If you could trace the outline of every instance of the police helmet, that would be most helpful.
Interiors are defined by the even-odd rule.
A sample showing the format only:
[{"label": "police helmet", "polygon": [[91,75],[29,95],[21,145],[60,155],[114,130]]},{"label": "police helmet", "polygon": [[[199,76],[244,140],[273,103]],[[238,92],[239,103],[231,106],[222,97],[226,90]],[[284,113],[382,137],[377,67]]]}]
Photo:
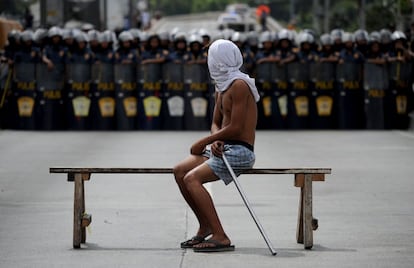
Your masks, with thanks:
[{"label": "police helmet", "polygon": [[196,43],[202,44],[202,40],[203,41],[201,37],[202,36],[200,36],[197,34],[193,34],[188,38],[188,42],[191,46],[191,44]]},{"label": "police helmet", "polygon": [[88,42],[89,40],[88,35],[86,33],[82,32],[78,33],[75,36],[75,38],[76,42],[80,43],[81,42]]},{"label": "police helmet", "polygon": [[69,29],[63,29],[62,32],[62,36],[63,40],[74,38],[74,36],[75,34],[73,30]]},{"label": "police helmet", "polygon": [[278,36],[279,40],[283,40],[285,39],[291,41],[291,36],[292,38],[290,31],[286,29],[282,29],[278,34]]},{"label": "police helmet", "polygon": [[198,34],[203,38],[208,37],[206,38],[211,38],[211,36],[207,30],[202,28],[202,30],[201,28],[198,32]]},{"label": "police helmet", "polygon": [[132,35],[134,39],[140,40],[140,36],[141,32],[139,29],[133,28],[134,29],[130,29],[129,31]]},{"label": "police helmet", "polygon": [[407,39],[405,34],[401,31],[394,31],[391,36],[391,39],[394,41],[401,40],[405,40]]},{"label": "police helmet", "polygon": [[34,39],[34,35],[32,31],[30,30],[25,30],[25,31],[21,33],[20,37],[23,42],[29,41],[33,41]]},{"label": "police helmet", "polygon": [[113,41],[112,38],[112,33],[108,30],[105,31],[99,34],[98,41],[101,43],[105,43],[103,42],[109,43]]},{"label": "police helmet", "polygon": [[48,32],[48,37],[53,38],[51,37],[57,36],[61,37],[61,29],[55,26],[54,26],[50,28]]},{"label": "police helmet", "polygon": [[309,43],[310,44],[314,43],[314,38],[310,33],[306,32],[301,32],[298,37],[297,41],[299,45],[301,45],[305,43]]},{"label": "police helmet", "polygon": [[39,28],[35,31],[34,36],[34,40],[35,42],[39,42],[44,39],[47,38],[48,34],[48,30],[43,28]]},{"label": "police helmet", "polygon": [[369,39],[369,35],[367,31],[360,29],[354,32],[354,40],[358,42],[361,41],[366,41],[368,42],[370,38]]},{"label": "police helmet", "polygon": [[246,40],[246,38],[244,34],[240,32],[236,32],[232,34],[231,40],[234,42],[239,42],[244,43]]},{"label": "police helmet", "polygon": [[342,42],[342,37],[344,33],[345,32],[341,29],[333,29],[330,34],[331,37],[333,41],[337,40],[341,40]]},{"label": "police helmet", "polygon": [[174,36],[174,42],[178,42],[181,41],[186,42],[186,34],[183,32],[177,32]]},{"label": "police helmet", "polygon": [[390,32],[388,29],[381,29],[380,32],[381,43],[386,44],[391,42],[392,40],[391,36],[392,36],[391,30]]},{"label": "police helmet", "polygon": [[120,33],[118,37],[118,40],[122,42],[132,41],[134,39],[132,35],[129,31],[124,31]]},{"label": "police helmet", "polygon": [[369,38],[369,42],[372,43],[376,42],[379,43],[381,42],[381,37],[380,32],[376,31],[374,31],[370,33]]},{"label": "police helmet", "polygon": [[89,41],[98,41],[99,37],[99,32],[97,30],[91,29],[93,30],[89,30],[87,34],[88,36]]},{"label": "police helmet", "polygon": [[273,40],[273,39],[272,35],[270,31],[266,31],[262,32],[259,38],[259,42],[263,44],[263,43],[268,42],[272,42]]},{"label": "police helmet", "polygon": [[350,42],[354,42],[354,38],[353,34],[348,32],[344,32],[342,36],[342,41],[343,43]]},{"label": "police helmet", "polygon": [[321,45],[325,46],[328,45],[333,45],[333,40],[330,34],[324,33],[326,34],[321,35],[320,40]]}]

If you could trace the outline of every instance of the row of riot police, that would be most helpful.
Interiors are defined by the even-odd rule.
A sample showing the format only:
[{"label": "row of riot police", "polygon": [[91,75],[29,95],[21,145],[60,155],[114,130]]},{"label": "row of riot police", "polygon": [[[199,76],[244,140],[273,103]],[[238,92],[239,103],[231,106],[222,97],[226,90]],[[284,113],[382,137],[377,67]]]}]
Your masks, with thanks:
[{"label": "row of riot police", "polygon": [[52,68],[48,68],[46,64],[16,63],[8,76],[6,86],[7,93],[5,98],[3,118],[3,127],[12,129],[71,130],[158,130],[162,129],[175,130],[204,130],[209,129],[211,111],[211,86],[206,65],[186,65],[173,63],[137,65],[133,64],[113,64],[99,63],[95,64],[75,63],[64,65],[56,65]]},{"label": "row of riot police", "polygon": [[[55,64],[53,69],[42,63],[15,63],[5,79],[3,95],[2,128],[56,130],[60,129],[83,130],[209,130],[214,103],[214,85],[210,80],[206,64],[187,64],[172,62],[160,64],[110,64],[101,62],[93,64],[83,63]],[[305,63],[295,62],[284,65],[269,62],[256,65],[256,83],[261,96],[258,106],[258,129],[408,129],[408,114],[413,106],[412,76],[413,70],[411,62],[395,62],[384,65],[372,63],[347,63],[337,64],[326,62]]]},{"label": "row of riot police", "polygon": [[412,64],[397,62],[386,65],[380,65],[372,63],[359,64],[355,63],[348,63],[336,64],[323,62],[315,63],[305,63],[293,62],[284,67],[276,64],[262,64],[258,65],[256,81],[262,97],[258,107],[259,111],[258,128],[300,129],[408,129],[409,119],[408,114],[413,106],[412,73]]}]

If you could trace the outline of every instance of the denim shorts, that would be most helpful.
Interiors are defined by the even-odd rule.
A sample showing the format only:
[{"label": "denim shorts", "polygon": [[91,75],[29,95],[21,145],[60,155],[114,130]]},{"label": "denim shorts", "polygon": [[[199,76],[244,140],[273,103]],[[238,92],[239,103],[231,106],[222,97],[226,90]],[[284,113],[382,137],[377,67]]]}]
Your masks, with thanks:
[{"label": "denim shorts", "polygon": [[[255,155],[253,149],[248,146],[233,143],[229,144],[225,143],[223,152],[237,177],[243,172],[243,170],[252,168],[255,162]],[[233,179],[224,162],[222,158],[213,155],[210,149],[208,149],[204,152],[203,156],[209,158],[205,163],[211,168],[215,175],[223,181],[227,186]]]}]

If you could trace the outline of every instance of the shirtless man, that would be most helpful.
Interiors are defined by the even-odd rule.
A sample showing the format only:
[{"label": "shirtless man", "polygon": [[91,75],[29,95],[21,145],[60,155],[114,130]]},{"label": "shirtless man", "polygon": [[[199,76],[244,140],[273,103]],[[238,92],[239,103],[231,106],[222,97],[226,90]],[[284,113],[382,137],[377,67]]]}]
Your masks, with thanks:
[{"label": "shirtless man", "polygon": [[[260,99],[253,79],[239,70],[243,63],[242,55],[236,45],[226,40],[216,40],[210,47],[208,53],[208,65],[210,74],[216,85],[215,102],[211,134],[195,142],[191,147],[190,156],[174,167],[174,175],[179,188],[184,198],[193,211],[199,223],[199,229],[193,238],[181,243],[181,248],[193,248],[195,252],[210,252],[234,250],[234,247],[222,227],[211,197],[202,184],[221,179],[226,185],[231,182],[232,178],[220,155],[225,154],[236,174],[240,175],[243,169],[248,169],[252,167],[255,161],[253,147],[255,140],[255,131],[257,120],[257,109],[256,102]],[[204,240],[209,236],[212,236],[208,240]]]}]

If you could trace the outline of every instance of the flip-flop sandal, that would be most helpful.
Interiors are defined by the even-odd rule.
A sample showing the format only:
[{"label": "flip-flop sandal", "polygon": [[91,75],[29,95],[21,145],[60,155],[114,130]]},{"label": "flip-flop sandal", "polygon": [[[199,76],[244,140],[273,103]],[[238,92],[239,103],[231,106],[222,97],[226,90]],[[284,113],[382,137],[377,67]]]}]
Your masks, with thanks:
[{"label": "flip-flop sandal", "polygon": [[210,239],[202,242],[203,243],[208,243],[213,245],[214,246],[198,247],[193,247],[194,252],[203,252],[207,253],[212,252],[220,252],[233,251],[235,250],[235,246],[233,245],[227,245],[221,243],[221,242],[214,240]]},{"label": "flip-flop sandal", "polygon": [[204,237],[200,236],[195,236],[190,239],[181,243],[181,248],[193,248],[193,246],[198,244],[204,242]]}]

